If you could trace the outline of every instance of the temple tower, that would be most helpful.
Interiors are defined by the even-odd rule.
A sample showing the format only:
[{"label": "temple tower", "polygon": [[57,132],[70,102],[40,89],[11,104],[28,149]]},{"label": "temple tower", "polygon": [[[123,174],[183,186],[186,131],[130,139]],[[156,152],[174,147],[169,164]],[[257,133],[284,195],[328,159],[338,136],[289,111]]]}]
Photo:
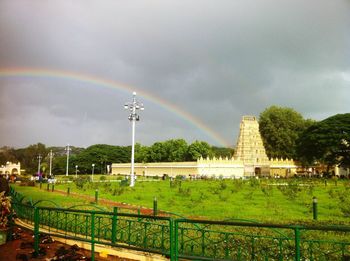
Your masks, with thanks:
[{"label": "temple tower", "polygon": [[243,161],[245,168],[245,176],[255,176],[253,175],[262,176],[269,175],[269,167],[270,163],[265,150],[259,129],[259,125],[256,117],[252,116],[243,116],[240,125],[240,129],[239,136],[234,156],[236,158]]}]

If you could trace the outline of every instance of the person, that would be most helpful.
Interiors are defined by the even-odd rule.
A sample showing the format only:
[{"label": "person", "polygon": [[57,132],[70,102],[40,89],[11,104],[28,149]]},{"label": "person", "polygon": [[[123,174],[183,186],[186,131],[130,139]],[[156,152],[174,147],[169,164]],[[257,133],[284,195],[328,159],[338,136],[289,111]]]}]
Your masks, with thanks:
[{"label": "person", "polygon": [[8,180],[2,175],[0,175],[0,192],[6,191],[5,192],[5,196],[8,196],[10,191],[10,186],[9,188]]}]

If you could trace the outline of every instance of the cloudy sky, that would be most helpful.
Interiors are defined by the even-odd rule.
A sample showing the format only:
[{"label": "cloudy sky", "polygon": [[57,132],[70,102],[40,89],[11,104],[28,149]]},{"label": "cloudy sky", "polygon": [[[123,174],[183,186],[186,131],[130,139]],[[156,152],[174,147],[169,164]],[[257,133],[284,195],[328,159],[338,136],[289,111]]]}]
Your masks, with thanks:
[{"label": "cloudy sky", "polygon": [[320,120],[333,114],[350,112],[350,2],[337,0],[185,0],[102,0],[49,0],[0,0],[0,146],[7,145],[18,148],[41,142],[49,146],[64,146],[68,143],[77,146],[86,147],[93,144],[131,145],[131,125],[123,105],[132,99],[132,91],[136,91],[145,108],[140,114],[141,121],[136,125],[136,140],[144,145],[173,138],[184,138],[189,143],[195,140],[203,140],[213,145],[225,146],[234,144],[238,135],[239,123],[243,115],[258,115],[266,108],[272,105],[292,107],[305,117]]}]

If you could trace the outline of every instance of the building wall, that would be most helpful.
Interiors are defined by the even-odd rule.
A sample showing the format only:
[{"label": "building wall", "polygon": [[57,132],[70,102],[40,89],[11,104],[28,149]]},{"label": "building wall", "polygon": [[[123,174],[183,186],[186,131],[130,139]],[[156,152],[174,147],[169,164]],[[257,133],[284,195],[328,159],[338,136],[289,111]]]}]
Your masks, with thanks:
[{"label": "building wall", "polygon": [[1,165],[0,168],[0,174],[14,174],[19,175],[21,172],[21,167],[19,162],[17,163],[8,162],[4,165]]},{"label": "building wall", "polygon": [[[214,159],[204,159],[200,158],[195,162],[173,162],[151,163],[136,163],[134,167],[135,174],[139,176],[160,176],[167,175],[171,177],[182,176],[210,177],[237,178],[242,178],[244,175],[244,167],[243,162],[238,160],[233,159],[212,158]],[[130,175],[130,163],[121,163],[119,164],[112,164],[112,175]]]},{"label": "building wall", "polygon": [[298,167],[294,160],[290,159],[280,159],[274,158],[276,159],[270,159],[270,176],[275,177],[273,176],[288,177],[293,177],[297,172]]},{"label": "building wall", "polygon": [[350,168],[345,168],[337,166],[334,169],[334,171],[335,175],[340,176],[344,176],[349,177],[350,175]]},{"label": "building wall", "polygon": [[244,168],[243,161],[238,160],[233,158],[230,159],[226,158],[225,159],[219,158],[212,158],[214,159],[207,158],[205,159],[201,158],[197,161],[199,176],[206,177],[212,177],[235,178],[242,178],[244,175]]},{"label": "building wall", "polygon": [[[180,175],[185,176],[189,176],[206,177],[239,178],[255,176],[269,176],[273,177],[277,176],[282,177],[291,177],[295,175],[298,167],[293,160],[285,159],[273,159],[268,162],[270,164],[262,166],[244,165],[243,161],[232,158],[230,159],[226,158],[224,159],[220,158],[204,159],[197,159],[197,162],[173,162],[151,163],[135,163],[134,169],[136,176],[157,176],[162,177],[164,174],[170,177],[175,177]],[[118,164],[112,164],[112,175],[130,175],[130,163],[120,163]],[[258,168],[261,173],[256,173]]]},{"label": "building wall", "polygon": [[[136,175],[141,176],[157,176],[161,177],[165,174],[171,177],[175,177],[179,175],[186,176],[191,175],[198,176],[197,162],[163,162],[161,163],[135,163],[134,170]],[[112,175],[129,175],[131,170],[130,163],[121,163],[119,164],[112,164]]]}]

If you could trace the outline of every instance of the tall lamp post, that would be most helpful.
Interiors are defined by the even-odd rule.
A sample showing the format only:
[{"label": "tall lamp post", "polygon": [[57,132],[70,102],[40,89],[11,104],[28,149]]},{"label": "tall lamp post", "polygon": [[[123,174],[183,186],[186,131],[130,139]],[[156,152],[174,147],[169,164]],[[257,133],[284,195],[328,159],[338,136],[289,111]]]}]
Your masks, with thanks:
[{"label": "tall lamp post", "polygon": [[52,175],[52,163],[53,153],[51,149],[49,155],[49,161],[50,159],[49,164],[49,177],[53,176]]},{"label": "tall lamp post", "polygon": [[68,176],[69,170],[69,156],[71,149],[69,144],[68,144],[65,149],[66,151],[67,156],[66,171],[66,176]]},{"label": "tall lamp post", "polygon": [[95,164],[92,164],[92,172],[91,181],[93,181],[94,170]]},{"label": "tall lamp post", "polygon": [[38,159],[38,177],[40,184],[40,188],[41,190],[42,182],[42,177],[40,171],[41,161],[42,157],[40,153],[37,157]]},{"label": "tall lamp post", "polygon": [[133,187],[135,184],[134,163],[134,153],[135,133],[135,122],[138,121],[139,121],[139,116],[136,112],[136,110],[144,110],[143,104],[137,101],[136,98],[136,92],[133,92],[133,98],[131,103],[126,103],[124,106],[124,108],[129,110],[130,112],[130,114],[128,118],[132,123],[132,144],[131,163],[131,168],[130,183],[130,187]]},{"label": "tall lamp post", "polygon": [[40,179],[40,173],[41,161],[42,157],[40,153],[37,157],[38,159],[38,170],[37,174],[38,172],[38,176]]},{"label": "tall lamp post", "polygon": [[75,175],[77,179],[78,166],[79,165],[75,165]]}]

